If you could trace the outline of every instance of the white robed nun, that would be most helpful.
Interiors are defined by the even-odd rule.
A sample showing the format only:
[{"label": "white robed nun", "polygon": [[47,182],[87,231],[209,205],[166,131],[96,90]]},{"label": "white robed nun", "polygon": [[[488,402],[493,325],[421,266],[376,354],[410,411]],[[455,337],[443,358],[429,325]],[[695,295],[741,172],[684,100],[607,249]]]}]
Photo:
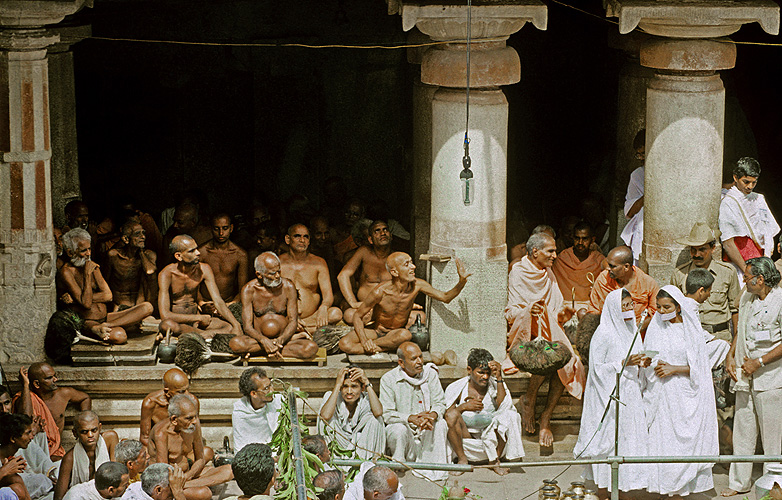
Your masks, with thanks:
[{"label": "white robed nun", "polygon": [[[622,372],[622,366],[632,343],[636,328],[634,309],[629,310],[626,319],[621,307],[623,288],[609,293],[604,304],[599,326],[592,337],[590,345],[589,370],[587,378],[579,436],[574,451],[574,458],[602,458],[614,455],[616,402],[611,401],[610,407],[602,426],[598,428],[616,384],[616,375],[621,371],[620,391],[619,430],[618,454],[622,456],[643,456],[647,454],[647,431],[642,396],[642,380],[639,366],[626,366]],[[626,491],[646,488],[646,464],[621,464],[619,472],[619,490]],[[599,488],[611,488],[611,472],[609,464],[592,464],[585,467],[583,477],[596,483]],[[644,349],[640,335],[631,349],[633,354],[639,354]]]},{"label": "white robed nun", "polygon": [[[698,317],[687,307],[679,307],[683,323],[671,323],[670,318],[657,310],[646,333],[644,345],[648,351],[658,351],[649,367],[645,368],[646,384],[644,400],[649,431],[649,456],[690,456],[719,454],[716,407],[710,368],[704,338]],[[650,464],[648,476],[648,492],[684,496],[713,488],[712,463],[667,464]],[[656,375],[654,369],[659,361],[678,366],[689,366],[689,375],[677,374],[662,378]],[[683,294],[677,287],[670,285],[661,288],[681,306],[686,303]],[[660,307],[660,298],[658,294],[658,310]]]}]

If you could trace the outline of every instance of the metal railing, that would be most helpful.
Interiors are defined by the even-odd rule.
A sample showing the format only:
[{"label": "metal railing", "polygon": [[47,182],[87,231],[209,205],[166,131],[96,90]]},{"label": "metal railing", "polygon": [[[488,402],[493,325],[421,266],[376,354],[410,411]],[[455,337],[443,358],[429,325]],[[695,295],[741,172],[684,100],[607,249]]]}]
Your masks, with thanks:
[{"label": "metal railing", "polygon": [[[619,500],[619,484],[619,464],[657,463],[749,463],[782,462],[782,455],[721,455],[719,456],[610,456],[605,458],[558,460],[545,460],[522,462],[499,462],[499,467],[514,469],[530,467],[605,464],[611,465],[611,500]],[[392,469],[434,470],[447,471],[469,472],[474,470],[474,466],[467,464],[445,464],[414,462],[384,462],[383,465]],[[340,466],[360,466],[364,460],[332,459],[331,463]]]}]

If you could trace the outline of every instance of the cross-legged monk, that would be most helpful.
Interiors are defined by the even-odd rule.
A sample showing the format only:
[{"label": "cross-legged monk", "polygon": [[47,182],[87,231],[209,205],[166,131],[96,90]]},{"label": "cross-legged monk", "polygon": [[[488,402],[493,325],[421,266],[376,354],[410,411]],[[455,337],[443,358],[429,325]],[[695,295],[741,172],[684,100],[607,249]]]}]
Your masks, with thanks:
[{"label": "cross-legged monk", "polygon": [[[241,331],[241,327],[220,296],[212,269],[208,264],[200,262],[200,254],[195,240],[187,235],[179,235],[173,238],[170,248],[177,262],[168,265],[160,273],[158,277],[159,292],[158,301],[159,312],[162,320],[170,320],[179,326],[173,332],[177,334],[189,331],[196,331],[208,339],[218,333],[232,333],[237,336]],[[199,288],[203,282],[211,295],[216,311],[226,320],[199,313],[197,299]]]},{"label": "cross-legged monk", "polygon": [[[204,455],[204,449],[195,402],[188,394],[179,394],[171,399],[168,410],[170,418],[160,422],[153,427],[149,444],[149,453],[157,463],[166,463],[177,466],[185,472],[186,481],[185,494],[188,500],[203,499],[211,499],[212,495],[208,487],[224,483],[233,479],[230,465],[224,465],[220,467],[207,467]],[[191,464],[188,455],[192,452],[194,458]]]},{"label": "cross-legged monk", "polygon": [[[212,239],[199,247],[201,255],[201,261],[209,265],[213,272],[220,295],[224,302],[230,303],[240,299],[241,287],[249,280],[247,252],[234,243],[230,239],[234,227],[230,216],[226,214],[220,214],[212,218]],[[209,291],[203,282],[200,291],[202,298],[207,302],[202,305],[202,309],[210,313],[214,311],[214,306]]]},{"label": "cross-legged monk", "polygon": [[[407,253],[395,252],[386,259],[386,267],[391,276],[391,280],[377,285],[362,302],[353,318],[354,330],[342,338],[339,343],[340,349],[347,354],[374,354],[379,352],[396,350],[402,343],[410,340],[409,321],[415,298],[421,293],[447,304],[458,295],[466,284],[469,276],[460,260],[455,259],[459,280],[451,290],[443,292],[434,288],[426,281],[415,277],[415,266],[411,257]],[[371,312],[371,328],[365,328],[363,317]]]},{"label": "cross-legged monk", "polygon": [[68,406],[72,405],[83,411],[91,409],[91,399],[86,393],[70,387],[58,387],[57,382],[56,371],[47,363],[33,363],[27,371],[21,370],[23,384],[21,392],[16,394],[14,398],[15,411],[29,416],[42,418],[52,460],[59,460],[66,454],[61,443],[61,435],[65,422],[65,412]]},{"label": "cross-legged monk", "polygon": [[128,222],[121,227],[121,239],[119,245],[109,251],[106,266],[106,279],[113,296],[112,300],[116,310],[128,308],[146,302],[152,305],[156,300],[157,295],[156,264],[157,256],[155,252],[146,248],[146,237],[145,230],[139,222]]},{"label": "cross-legged monk", "polygon": [[86,482],[94,478],[96,469],[103,463],[114,460],[114,449],[119,440],[116,432],[112,431],[101,432],[102,428],[98,415],[89,410],[79,413],[74,420],[73,434],[77,441],[74,447],[65,454],[62,461],[54,493],[54,500],[61,500],[70,488],[78,484]]},{"label": "cross-legged monk", "polygon": [[[386,260],[392,252],[391,244],[392,236],[385,221],[375,221],[369,226],[368,246],[360,246],[338,274],[340,290],[349,307],[344,313],[345,321],[350,324],[353,320],[353,314],[363,300],[367,297],[374,287],[383,282],[391,280],[391,276],[386,268]],[[351,279],[359,272],[357,281],[358,289],[354,295]]]},{"label": "cross-legged monk", "polygon": [[[467,361],[468,375],[448,385],[445,392],[446,411],[444,417],[448,427],[448,438],[451,449],[456,456],[459,464],[466,464],[470,461],[488,460],[490,464],[498,464],[501,456],[511,461],[524,456],[521,431],[521,418],[513,404],[510,392],[504,383],[502,369],[499,362],[495,361],[490,353],[485,349],[475,348],[470,351]],[[492,469],[500,475],[506,475],[510,470],[497,466]]]},{"label": "cross-legged monk", "polygon": [[[172,398],[179,394],[187,394],[194,400],[197,411],[200,411],[200,403],[197,397],[189,391],[190,381],[185,372],[178,368],[171,368],[163,375],[163,388],[149,393],[142,401],[140,423],[140,441],[144,446],[148,446],[151,429],[159,422],[168,419],[168,407]],[[212,448],[205,446],[204,451],[205,459],[207,463],[213,459],[214,455]],[[201,422],[196,422],[199,427]],[[193,459],[190,455],[188,458]]]},{"label": "cross-legged monk", "polygon": [[[509,342],[511,350],[522,341],[528,341],[535,336],[542,336],[547,340],[563,343],[572,353],[569,363],[552,375],[531,375],[526,397],[521,398],[523,429],[532,435],[535,429],[535,405],[539,388],[546,378],[550,379],[547,403],[540,420],[539,444],[550,448],[554,440],[550,427],[550,420],[557,402],[565,389],[579,400],[583,392],[585,381],[585,371],[581,360],[574,352],[570,343],[561,326],[574,312],[567,306],[554,276],[550,269],[556,257],[556,241],[545,232],[531,235],[527,242],[528,254],[514,265],[509,276],[508,303],[504,313],[510,327]],[[507,360],[503,365],[507,372],[508,365]]]},{"label": "cross-legged monk", "polygon": [[90,332],[100,340],[113,344],[121,344],[127,342],[127,335],[123,328],[137,325],[154,311],[152,305],[146,301],[121,311],[108,312],[107,304],[112,302],[113,296],[108,284],[101,274],[99,266],[91,260],[91,238],[87,231],[78,228],[70,231],[63,236],[63,243],[70,259],[60,270],[57,275],[58,298],[67,293],[70,302],[67,306],[82,317],[85,321],[85,333]]},{"label": "cross-legged monk", "polygon": [[[645,330],[656,310],[656,298],[659,288],[656,281],[633,264],[633,252],[629,247],[620,246],[611,250],[607,257],[608,269],[604,270],[596,279],[589,298],[590,304],[586,309],[587,313],[600,314],[603,308],[607,296],[611,291],[621,288],[627,289],[630,293],[633,300],[636,317],[636,321],[640,321],[644,309],[649,312],[641,331]],[[579,310],[579,315],[583,314]]]},{"label": "cross-legged monk", "polygon": [[595,239],[590,225],[585,222],[578,222],[573,229],[573,245],[559,253],[551,269],[555,276],[559,287],[566,301],[571,301],[571,305],[577,311],[588,306],[592,284],[600,273],[608,267],[605,257],[594,244]]},{"label": "cross-legged monk", "polygon": [[325,260],[309,252],[310,242],[310,236],[308,228],[301,224],[293,224],[284,239],[290,250],[280,256],[282,277],[292,281],[298,293],[299,330],[306,330],[311,333],[316,329],[327,324],[337,324],[342,318],[342,311],[337,307],[332,307],[333,299],[329,270]]},{"label": "cross-legged monk", "polygon": [[265,252],[256,258],[254,265],[257,278],[247,283],[242,290],[242,313],[244,333],[231,339],[230,346],[235,353],[244,354],[263,352],[270,358],[281,359],[285,357],[294,357],[302,359],[310,359],[317,353],[318,347],[306,332],[297,332],[298,322],[298,308],[296,288],[292,281],[281,276],[281,266],[279,257],[272,252]]}]

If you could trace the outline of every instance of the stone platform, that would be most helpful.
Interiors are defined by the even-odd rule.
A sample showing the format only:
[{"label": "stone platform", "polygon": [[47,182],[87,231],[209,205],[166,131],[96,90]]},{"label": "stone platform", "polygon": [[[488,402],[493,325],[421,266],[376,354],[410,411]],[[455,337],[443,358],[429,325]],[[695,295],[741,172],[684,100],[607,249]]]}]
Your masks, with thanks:
[{"label": "stone platform", "polygon": [[[58,385],[73,387],[88,393],[93,401],[93,409],[100,415],[104,429],[115,429],[122,438],[137,438],[141,403],[146,394],[162,387],[162,375],[174,364],[157,364],[150,366],[56,366]],[[224,436],[231,437],[231,414],[234,401],[241,397],[238,388],[238,377],[247,368],[230,363],[213,363],[204,366],[192,377],[191,390],[200,400],[203,432],[209,446],[221,448]],[[300,403],[299,410],[307,424],[314,427],[321,400],[325,392],[332,390],[339,370],[348,363],[345,354],[329,355],[325,366],[302,365],[261,365],[271,377],[277,377],[308,393],[307,405]],[[552,424],[556,439],[560,440],[569,434],[576,434],[581,412],[581,402],[565,394],[556,408]],[[530,375],[524,373],[504,377],[515,402],[526,389]],[[443,387],[453,381],[466,375],[466,369],[443,364],[439,369]],[[364,365],[367,375],[375,387],[379,387],[379,379],[393,365],[383,364],[379,366]],[[20,364],[8,364],[4,368],[11,381],[11,390],[16,391],[20,388],[16,379]],[[74,411],[69,409],[63,438],[66,448],[74,441],[70,430]],[[541,388],[537,411],[538,415],[542,412],[547,388],[545,383]]]}]

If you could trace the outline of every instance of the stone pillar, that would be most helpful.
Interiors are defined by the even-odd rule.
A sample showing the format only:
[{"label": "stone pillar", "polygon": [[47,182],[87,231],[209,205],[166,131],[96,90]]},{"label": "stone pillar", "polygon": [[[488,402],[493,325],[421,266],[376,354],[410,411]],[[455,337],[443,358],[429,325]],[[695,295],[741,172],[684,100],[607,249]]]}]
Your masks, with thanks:
[{"label": "stone pillar", "polygon": [[[432,351],[455,350],[462,367],[471,346],[485,347],[498,359],[504,359],[507,330],[503,310],[507,302],[506,197],[506,169],[508,102],[499,86],[517,83],[520,78],[520,61],[514,49],[506,46],[506,39],[530,20],[541,29],[546,29],[546,7],[541,3],[531,2],[527,4],[477,6],[472,8],[472,25],[469,138],[474,180],[474,199],[472,205],[464,206],[459,175],[462,170],[463,144],[466,122],[466,94],[467,6],[417,5],[397,4],[406,31],[414,26],[434,40],[452,42],[431,48],[424,53],[421,63],[421,82],[440,88],[434,92],[431,111],[431,210],[429,252],[460,258],[472,275],[460,296],[449,304],[432,301],[428,312]],[[435,289],[449,290],[458,280],[455,262],[432,263],[430,278]]]},{"label": "stone pillar", "polygon": [[64,207],[70,200],[81,199],[76,122],[76,104],[72,45],[90,36],[91,30],[89,25],[79,26],[58,27],[50,30],[60,36],[60,42],[48,48],[49,90],[52,160],[51,158],[52,212],[55,227],[62,227],[65,223]]},{"label": "stone pillar", "polygon": [[667,283],[673,270],[679,262],[688,258],[675,240],[686,235],[695,222],[704,222],[714,229],[717,225],[720,196],[724,127],[725,92],[718,71],[729,69],[735,65],[736,51],[734,44],[725,37],[737,31],[743,24],[757,21],[768,33],[777,34],[779,30],[779,6],[769,0],[752,0],[740,3],[699,0],[683,3],[650,4],[644,0],[614,0],[608,3],[608,15],[619,17],[620,33],[628,33],[637,26],[657,37],[642,46],[639,60],[643,66],[656,70],[647,90],[646,121],[647,125],[644,220],[644,240],[641,263],[658,282]]},{"label": "stone pillar", "polygon": [[51,145],[50,138],[48,75],[46,47],[58,41],[58,36],[47,32],[42,26],[58,23],[67,15],[78,11],[84,0],[74,1],[28,2],[0,1],[0,347],[0,361],[28,362],[41,359],[44,333],[49,317],[54,310],[55,300],[50,172]]}]

